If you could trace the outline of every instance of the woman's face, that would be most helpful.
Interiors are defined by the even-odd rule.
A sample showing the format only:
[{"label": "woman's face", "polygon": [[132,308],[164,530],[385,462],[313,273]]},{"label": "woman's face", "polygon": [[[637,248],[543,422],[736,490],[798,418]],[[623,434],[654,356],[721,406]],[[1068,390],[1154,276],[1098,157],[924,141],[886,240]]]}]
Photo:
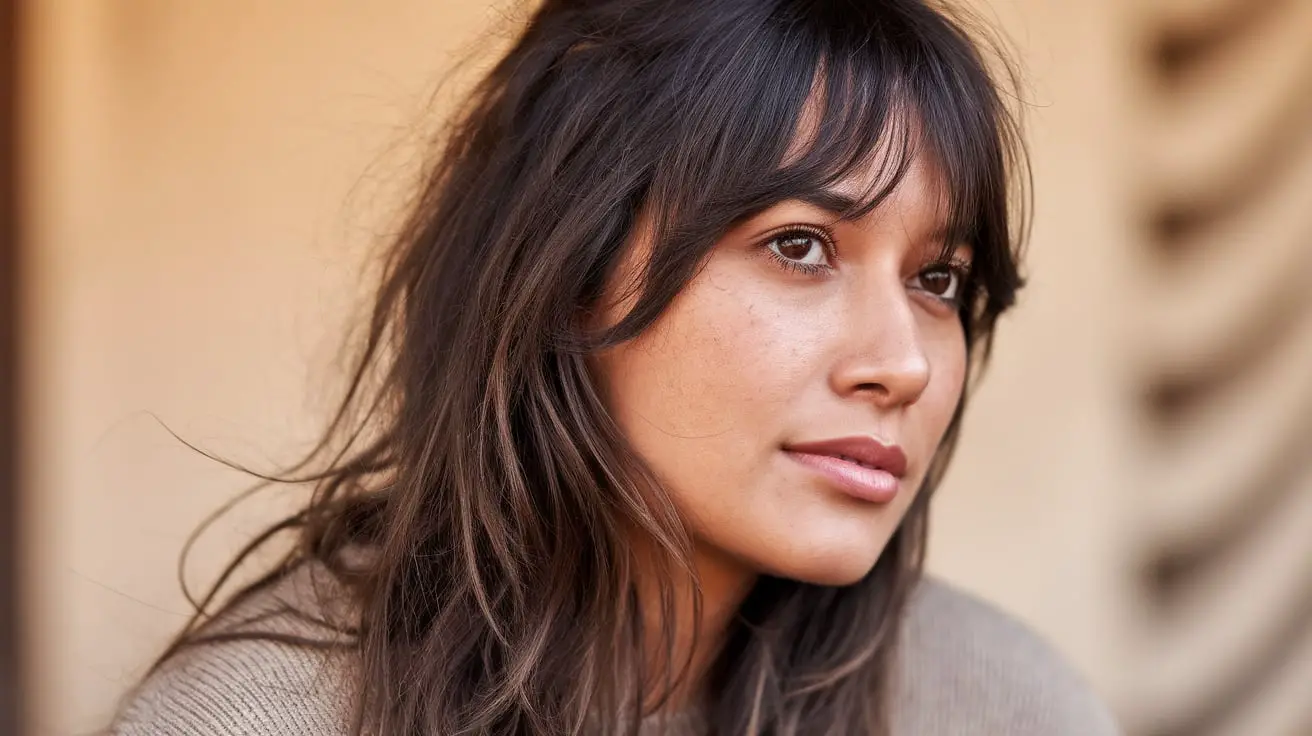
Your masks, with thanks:
[{"label": "woman's face", "polygon": [[[853,584],[872,568],[915,496],[961,397],[966,368],[965,339],[954,296],[963,285],[971,254],[964,246],[944,263],[941,212],[943,193],[935,171],[918,160],[890,198],[861,220],[838,222],[835,213],[805,201],[785,201],[735,226],[714,247],[702,269],[651,328],[636,339],[599,355],[595,364],[611,412],[635,450],[660,479],[691,529],[699,558],[743,570],[827,585]],[[638,272],[651,245],[638,235],[622,268],[613,295]],[[615,297],[605,318],[616,321],[632,303],[631,297]],[[850,180],[833,192],[851,197],[873,182]]]}]

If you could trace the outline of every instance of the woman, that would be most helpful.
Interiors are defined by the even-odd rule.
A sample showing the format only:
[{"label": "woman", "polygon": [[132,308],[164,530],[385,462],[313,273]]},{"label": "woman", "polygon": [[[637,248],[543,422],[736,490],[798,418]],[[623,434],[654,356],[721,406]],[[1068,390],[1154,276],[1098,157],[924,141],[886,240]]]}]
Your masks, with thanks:
[{"label": "woman", "polygon": [[969,375],[984,361],[996,321],[1020,287],[1014,188],[1023,172],[1014,127],[978,49],[947,13],[915,0],[547,0],[470,99],[450,130],[387,266],[352,386],[320,449],[294,471],[316,488],[311,503],[260,540],[290,530],[298,542],[283,563],[183,633],[125,705],[113,729],[120,734],[547,734],[592,733],[770,734],[1108,734],[1115,730],[1104,709],[1041,643],[1002,615],[920,575],[930,501],[957,439]]}]

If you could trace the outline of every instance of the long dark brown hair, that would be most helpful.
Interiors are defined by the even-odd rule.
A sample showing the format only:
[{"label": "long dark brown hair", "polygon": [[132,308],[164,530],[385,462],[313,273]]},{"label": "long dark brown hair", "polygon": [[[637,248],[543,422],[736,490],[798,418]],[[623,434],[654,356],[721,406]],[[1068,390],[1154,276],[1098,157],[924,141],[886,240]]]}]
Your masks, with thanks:
[{"label": "long dark brown hair", "polygon": [[[689,567],[690,539],[672,504],[611,419],[589,372],[588,355],[636,337],[655,322],[729,226],[778,202],[822,190],[877,161],[887,175],[848,216],[870,210],[891,192],[918,151],[933,157],[947,183],[952,241],[974,246],[974,270],[960,314],[973,370],[984,362],[997,320],[1017,292],[1026,169],[1009,97],[1015,78],[959,16],[920,0],[545,0],[448,126],[398,238],[385,255],[383,275],[340,408],[315,451],[277,480],[312,484],[310,503],[251,543],[200,605],[203,611],[249,552],[285,531],[296,536],[292,554],[233,598],[244,599],[309,563],[332,570],[358,616],[344,631],[356,671],[356,730],[384,734],[498,734],[633,733],[648,706],[674,685],[681,669],[655,683],[644,672],[633,535],[645,535],[668,560],[657,586],[672,621],[673,576]],[[921,571],[929,501],[956,443],[964,396],[917,500],[868,577],[849,587],[825,587],[769,577],[761,579],[742,605],[704,685],[703,716],[714,734],[886,734],[897,624]],[[585,328],[641,217],[657,235],[631,312],[602,332]],[[800,156],[789,154],[808,103],[820,114]],[[200,614],[164,656],[208,640]]]}]

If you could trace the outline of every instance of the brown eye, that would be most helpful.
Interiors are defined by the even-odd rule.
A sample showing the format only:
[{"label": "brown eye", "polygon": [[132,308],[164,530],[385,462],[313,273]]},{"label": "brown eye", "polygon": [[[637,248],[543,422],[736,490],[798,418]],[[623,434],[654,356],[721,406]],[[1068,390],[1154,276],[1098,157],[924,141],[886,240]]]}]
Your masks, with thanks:
[{"label": "brown eye", "polygon": [[959,270],[949,265],[936,265],[926,269],[913,279],[912,287],[923,291],[943,301],[953,302],[959,299],[963,278]]},{"label": "brown eye", "polygon": [[826,251],[826,244],[818,236],[803,232],[785,233],[775,238],[768,243],[770,250],[786,261],[803,266],[815,266],[822,267],[828,265],[828,255]]},{"label": "brown eye", "polygon": [[941,268],[925,272],[921,277],[922,284],[925,289],[936,296],[946,296],[956,289],[956,274],[945,268]]}]

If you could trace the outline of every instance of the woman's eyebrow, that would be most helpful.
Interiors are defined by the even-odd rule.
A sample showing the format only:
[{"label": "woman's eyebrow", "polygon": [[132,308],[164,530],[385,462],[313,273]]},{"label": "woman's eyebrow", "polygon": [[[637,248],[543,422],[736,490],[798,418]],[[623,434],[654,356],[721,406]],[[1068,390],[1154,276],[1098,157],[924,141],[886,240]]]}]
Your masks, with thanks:
[{"label": "woman's eyebrow", "polygon": [[795,199],[802,202],[827,212],[840,219],[849,219],[851,213],[859,209],[862,203],[855,197],[842,192],[831,190],[811,190],[797,194]]},{"label": "woman's eyebrow", "polygon": [[[822,210],[841,221],[851,221],[857,219],[857,215],[852,214],[863,208],[864,203],[855,196],[839,191],[829,190],[813,190],[800,193],[793,199]],[[929,242],[946,244],[953,236],[953,227],[947,222],[940,222],[924,239]]]}]

